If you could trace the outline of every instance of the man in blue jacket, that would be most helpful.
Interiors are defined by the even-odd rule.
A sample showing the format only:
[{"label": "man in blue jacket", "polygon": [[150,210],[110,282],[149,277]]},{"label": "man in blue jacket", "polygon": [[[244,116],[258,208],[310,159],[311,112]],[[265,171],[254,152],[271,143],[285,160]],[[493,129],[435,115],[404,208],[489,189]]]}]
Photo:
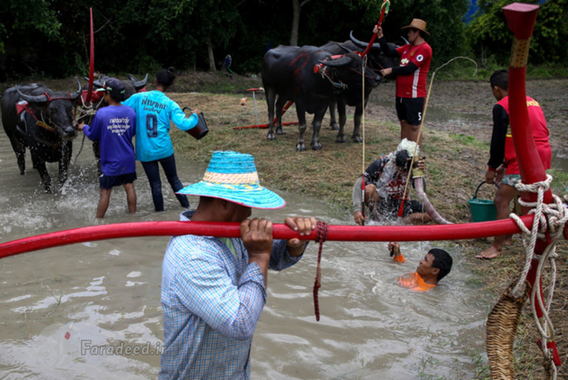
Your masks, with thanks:
[{"label": "man in blue jacket", "polygon": [[[162,167],[173,191],[178,192],[183,186],[177,175],[173,146],[169,136],[170,126],[170,119],[181,131],[187,131],[197,126],[200,110],[194,109],[191,116],[186,117],[179,105],[164,93],[174,83],[175,75],[169,70],[161,70],[156,75],[154,82],[154,91],[136,93],[125,101],[124,105],[132,107],[136,113],[137,119],[136,150],[136,159],[141,162],[149,181],[153,199],[155,211],[163,211],[164,207],[159,169],[159,163]],[[185,195],[175,194],[182,207],[189,208],[189,203]]]}]

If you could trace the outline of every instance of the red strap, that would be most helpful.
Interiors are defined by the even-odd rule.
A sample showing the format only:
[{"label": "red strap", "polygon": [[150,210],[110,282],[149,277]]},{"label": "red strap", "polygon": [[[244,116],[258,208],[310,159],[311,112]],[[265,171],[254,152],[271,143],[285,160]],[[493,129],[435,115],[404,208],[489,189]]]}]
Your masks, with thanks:
[{"label": "red strap", "polygon": [[313,293],[315,310],[316,321],[320,321],[319,304],[318,295],[318,291],[321,286],[321,256],[323,243],[326,239],[328,230],[330,225],[322,221],[318,221],[317,226],[317,233],[316,242],[320,243],[318,252],[317,271],[313,289]]}]

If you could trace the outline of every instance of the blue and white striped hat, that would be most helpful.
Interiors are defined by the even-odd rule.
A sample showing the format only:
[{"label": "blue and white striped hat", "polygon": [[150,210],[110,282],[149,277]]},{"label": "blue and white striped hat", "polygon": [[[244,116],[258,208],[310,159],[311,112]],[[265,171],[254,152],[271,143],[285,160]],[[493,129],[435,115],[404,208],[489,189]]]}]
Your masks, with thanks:
[{"label": "blue and white striped hat", "polygon": [[211,159],[202,181],[188,186],[177,192],[179,194],[211,197],[223,199],[248,207],[260,209],[276,209],[284,207],[286,203],[279,195],[259,185],[259,179],[253,156],[249,154],[245,154],[231,151],[215,151]]}]

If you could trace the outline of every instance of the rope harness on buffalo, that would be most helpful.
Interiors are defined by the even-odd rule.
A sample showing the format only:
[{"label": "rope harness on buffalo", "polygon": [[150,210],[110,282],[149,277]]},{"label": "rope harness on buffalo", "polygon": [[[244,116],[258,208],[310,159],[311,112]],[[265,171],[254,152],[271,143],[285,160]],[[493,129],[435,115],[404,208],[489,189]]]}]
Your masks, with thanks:
[{"label": "rope harness on buffalo", "polygon": [[318,295],[319,288],[321,287],[321,255],[323,246],[323,242],[326,240],[329,227],[329,224],[318,220],[317,225],[317,233],[316,242],[320,242],[319,246],[317,262],[317,269],[316,276],[313,288],[313,294],[315,311],[316,321],[320,320],[319,302]]},{"label": "rope harness on buffalo", "polygon": [[[76,107],[75,111],[79,110],[79,117],[74,118],[76,123],[82,119],[86,119],[89,117],[94,117],[97,111],[101,106],[104,99],[105,98],[101,97],[98,103],[94,103],[90,102],[87,105],[85,98],[81,97],[81,106]],[[83,136],[80,148],[74,159],[75,164],[83,149],[86,136],[83,133]]]}]

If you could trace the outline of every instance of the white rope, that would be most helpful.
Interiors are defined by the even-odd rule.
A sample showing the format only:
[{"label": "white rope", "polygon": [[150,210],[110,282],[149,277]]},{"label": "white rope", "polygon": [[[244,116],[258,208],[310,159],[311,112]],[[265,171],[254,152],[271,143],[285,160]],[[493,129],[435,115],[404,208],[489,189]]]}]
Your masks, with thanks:
[{"label": "white rope", "polygon": [[[523,243],[525,250],[525,262],[522,274],[517,284],[512,291],[512,296],[517,296],[522,293],[525,287],[525,282],[533,260],[539,260],[536,273],[536,277],[530,297],[533,316],[542,340],[542,350],[546,359],[550,361],[554,371],[552,379],[556,379],[557,369],[551,358],[551,353],[547,346],[547,340],[555,341],[554,327],[550,318],[549,313],[552,302],[555,287],[557,270],[555,262],[557,241],[562,235],[564,226],[568,220],[568,210],[564,207],[560,198],[552,193],[554,203],[548,204],[543,203],[544,194],[550,187],[552,176],[547,175],[547,180],[531,184],[516,183],[516,187],[518,191],[537,193],[537,202],[527,202],[520,199],[519,203],[525,207],[532,207],[528,214],[535,214],[531,231],[526,227],[518,215],[511,213],[510,217],[516,222],[522,231]],[[542,298],[541,277],[547,261],[550,262],[550,284],[545,303]],[[546,232],[549,233],[550,243],[539,257],[535,257],[534,251],[537,239],[547,239]],[[542,324],[537,315],[536,306],[537,301],[542,312],[544,321]]]},{"label": "white rope", "polygon": [[[82,96],[81,101],[82,105],[77,107],[79,110],[80,116],[75,118],[75,122],[77,122],[81,119],[85,118],[89,116],[94,116],[101,105],[104,99],[105,98],[101,98],[97,104],[92,103],[87,106]],[[85,140],[85,136],[83,133],[83,137],[82,141],[81,146],[73,162],[74,165],[77,160],[83,149],[84,144]]]}]

